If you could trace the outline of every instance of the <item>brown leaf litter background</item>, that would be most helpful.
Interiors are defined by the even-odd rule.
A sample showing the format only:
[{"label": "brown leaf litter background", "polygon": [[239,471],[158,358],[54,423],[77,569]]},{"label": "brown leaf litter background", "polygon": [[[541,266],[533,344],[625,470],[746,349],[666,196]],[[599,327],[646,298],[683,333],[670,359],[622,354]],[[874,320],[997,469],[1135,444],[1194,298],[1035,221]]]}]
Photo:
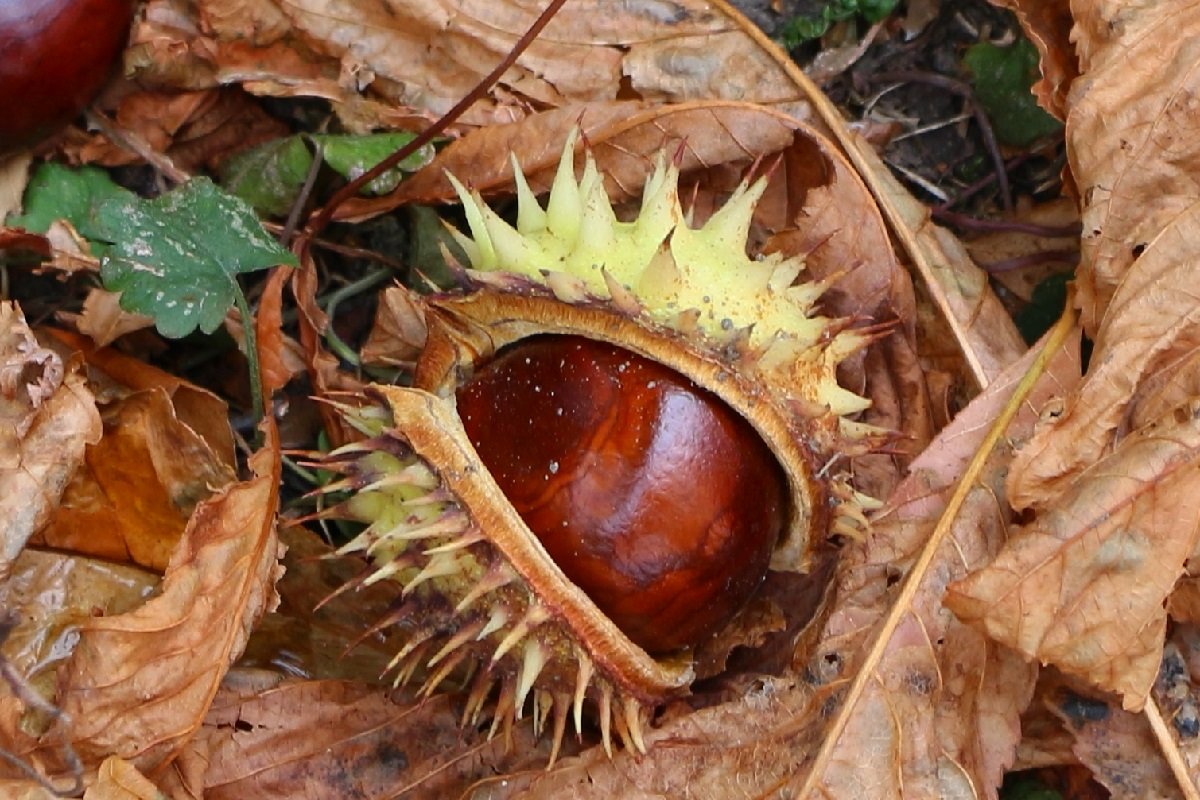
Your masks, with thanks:
[{"label": "brown leaf litter background", "polygon": [[[737,669],[710,691],[703,708],[682,700],[665,709],[642,756],[577,748],[545,772],[546,745],[518,726],[511,742],[459,727],[452,698],[421,701],[377,679],[395,646],[384,634],[342,654],[391,598],[386,587],[317,603],[354,573],[305,530],[276,527],[282,450],[272,425],[241,480],[224,404],[206,391],[102,346],[136,326],[97,294],[71,334],[29,329],[15,305],[0,305],[0,573],[0,606],[21,614],[1,651],[7,663],[66,715],[57,717],[0,688],[0,741],[46,774],[64,775],[73,751],[82,759],[88,797],[404,796],[409,797],[993,797],[1006,770],[1081,763],[1117,798],[1195,796],[1200,771],[1194,674],[1200,673],[1199,479],[1200,303],[1196,288],[1197,48],[1200,9],[1192,5],[1008,0],[1042,57],[1039,99],[1066,122],[1067,179],[1084,225],[1075,299],[1092,352],[1084,373],[1077,334],[1049,360],[975,481],[951,497],[1038,351],[1025,348],[964,243],[936,224],[804,76],[720,4],[685,3],[568,3],[504,79],[462,119],[450,144],[391,196],[347,203],[338,214],[355,221],[407,204],[455,202],[443,175],[449,170],[488,195],[510,190],[512,151],[536,188],[546,186],[568,128],[580,124],[618,202],[636,198],[657,149],[681,140],[685,189],[702,218],[759,158],[775,172],[755,222],[761,248],[805,255],[812,277],[837,276],[824,304],[837,315],[891,324],[893,331],[847,367],[845,382],[874,400],[866,421],[901,433],[894,451],[855,463],[861,487],[886,501],[866,539],[845,544],[811,625],[769,675]],[[102,131],[67,135],[66,157],[110,166],[149,160],[179,176],[213,165],[232,149],[287,132],[255,100],[263,96],[325,99],[346,129],[422,128],[462,97],[513,45],[539,11],[533,4],[242,0],[149,0],[138,19],[122,79],[102,100]],[[318,278],[310,262],[293,276],[277,271],[264,289],[257,321],[268,386],[277,390],[303,370],[318,393],[356,385],[316,343],[327,321],[315,302]],[[388,292],[369,342],[376,359],[402,359],[421,332],[403,327],[403,294]],[[41,242],[58,266],[93,268],[66,236]],[[18,772],[0,767],[0,794],[48,796]],[[293,300],[302,314],[299,343],[282,335],[283,308]],[[975,396],[949,423],[951,385]]]}]

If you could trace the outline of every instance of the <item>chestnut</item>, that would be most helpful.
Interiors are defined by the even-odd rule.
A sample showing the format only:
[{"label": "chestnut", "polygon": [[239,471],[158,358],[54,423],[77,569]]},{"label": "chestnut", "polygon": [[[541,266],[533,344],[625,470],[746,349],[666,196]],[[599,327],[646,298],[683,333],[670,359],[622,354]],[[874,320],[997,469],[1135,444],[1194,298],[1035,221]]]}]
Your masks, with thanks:
[{"label": "chestnut", "polygon": [[775,458],[753,427],[715,396],[666,366],[607,343],[578,336],[539,336],[514,344],[484,366],[456,392],[459,414],[469,438],[503,492],[561,570],[633,641],[652,655],[694,645],[723,628],[745,604],[764,577],[787,518],[787,481]]},{"label": "chestnut", "polygon": [[70,121],[92,101],[111,76],[127,41],[134,8],[133,0],[0,0],[0,97],[3,101],[4,113],[0,118],[0,153],[36,143]]}]

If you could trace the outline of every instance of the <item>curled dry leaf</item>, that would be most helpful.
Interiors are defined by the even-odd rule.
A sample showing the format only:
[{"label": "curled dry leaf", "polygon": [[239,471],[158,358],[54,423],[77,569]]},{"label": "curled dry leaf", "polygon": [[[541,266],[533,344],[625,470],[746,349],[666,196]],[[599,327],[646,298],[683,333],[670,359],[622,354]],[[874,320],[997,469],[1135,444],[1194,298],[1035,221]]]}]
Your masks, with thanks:
[{"label": "curled dry leaf", "polygon": [[93,396],[76,366],[65,367],[58,354],[38,344],[18,308],[9,302],[0,304],[0,543],[0,578],[4,577],[28,540],[51,517],[67,483],[83,458],[85,445],[99,440],[101,427]]},{"label": "curled dry leaf", "polygon": [[282,388],[295,376],[304,372],[305,366],[303,350],[297,342],[283,332],[283,316],[282,297],[283,287],[293,270],[286,267],[277,267],[272,272],[263,290],[254,322],[256,326],[256,338],[264,395],[269,397]]},{"label": "curled dry leaf", "polygon": [[1169,414],[1177,403],[1187,401],[1190,389],[1200,381],[1200,374],[1195,371],[1194,351],[1200,344],[1200,306],[1194,292],[1195,270],[1190,256],[1200,224],[1200,205],[1174,218],[1147,247],[1134,268],[1126,274],[1096,334],[1095,347],[1087,378],[1073,394],[1067,396],[1060,414],[1018,454],[1008,486],[1010,501],[1017,507],[1044,507],[1069,491],[1077,474],[1108,454],[1131,429],[1131,424],[1146,425],[1155,421],[1140,410],[1153,409],[1156,414]]},{"label": "curled dry leaf", "polygon": [[146,316],[125,311],[119,306],[120,294],[97,288],[92,288],[84,301],[82,313],[77,315],[64,312],[59,312],[58,317],[66,322],[72,323],[80,333],[90,337],[97,347],[105,347],[125,334],[153,326],[155,320]]},{"label": "curled dry leaf", "polygon": [[998,0],[995,4],[1012,10],[1017,16],[1026,35],[1039,51],[1041,76],[1033,85],[1032,90],[1042,107],[1061,121],[1066,118],[1068,101],[1067,97],[1072,83],[1079,73],[1079,67],[1070,38],[1073,22],[1069,0]]},{"label": "curled dry leaf", "polygon": [[[413,125],[404,108],[438,116],[469,92],[484,75],[508,53],[542,10],[537,5],[469,0],[450,2],[385,2],[367,6],[331,0],[306,0],[302,2],[210,0],[184,6],[167,0],[151,0],[131,44],[135,77],[152,85],[193,88],[237,82],[257,94],[322,97],[332,101],[343,122],[359,130]],[[740,99],[778,106],[801,118],[806,108],[782,71],[742,32],[708,4],[690,0],[665,4],[651,1],[615,5],[589,0],[567,3],[489,95],[469,110],[462,122],[476,126],[522,118],[531,106],[547,108],[632,97],[658,102],[679,102],[702,97]]]},{"label": "curled dry leaf", "polygon": [[[99,442],[88,446],[81,466],[72,477],[52,518],[36,537],[35,544],[141,565],[163,571],[197,503],[235,479],[231,434],[224,402],[202,389],[118,353],[88,346],[83,354],[89,363],[89,387],[99,397],[105,432]],[[61,351],[75,353],[65,343],[85,344],[86,340],[59,332]],[[133,382],[133,386],[122,383],[104,367]]]},{"label": "curled dry leaf", "polygon": [[21,200],[28,177],[29,168],[32,161],[32,152],[19,152],[0,157],[0,220],[4,219],[21,208]]},{"label": "curled dry leaf", "polygon": [[100,441],[86,450],[83,467],[75,473],[51,522],[37,537],[38,542],[52,547],[141,565],[159,571],[164,570],[197,503],[234,480],[233,466],[219,459],[205,440],[179,419],[165,389],[153,388],[127,396],[104,407],[105,432]]},{"label": "curled dry leaf", "polygon": [[88,338],[58,329],[46,329],[46,333],[58,340],[71,350],[80,352],[90,368],[88,378],[102,398],[110,401],[133,392],[161,389],[169,396],[175,413],[179,420],[203,438],[218,461],[231,467],[235,464],[234,438],[228,422],[228,408],[224,401],[208,390],[111,348],[98,348]]},{"label": "curled dry leaf", "polygon": [[1113,800],[1142,800],[1146,798],[1179,798],[1178,787],[1169,769],[1164,764],[1145,716],[1121,709],[1118,702],[1094,698],[1074,691],[1068,686],[1061,686],[1046,698],[1050,711],[1058,717],[1074,739],[1073,753],[1110,792]]},{"label": "curled dry leaf", "polygon": [[160,800],[162,794],[156,786],[131,763],[116,756],[112,756],[103,761],[98,771],[96,780],[87,790],[84,795],[84,800]]},{"label": "curled dry leaf", "polygon": [[[114,117],[115,126],[123,137],[136,139],[141,147],[163,156],[184,173],[190,174],[215,165],[231,153],[262,142],[288,135],[289,127],[271,116],[252,98],[237,89],[209,90],[193,92],[165,92],[160,86],[146,90],[126,92],[119,100]],[[138,163],[144,154],[132,151],[127,142],[112,142],[103,133],[93,135],[81,144],[70,143],[66,149],[69,155],[80,162],[116,166]]]},{"label": "curled dry leaf", "polygon": [[64,739],[70,741],[88,766],[116,754],[148,773],[170,761],[200,725],[225,671],[245,646],[247,635],[259,617],[276,604],[273,587],[279,555],[274,520],[279,480],[278,452],[273,429],[268,431],[268,446],[251,458],[256,478],[229,486],[197,506],[164,577],[159,594],[140,607],[118,616],[93,618],[80,626],[79,641],[68,662],[60,668],[55,701],[66,715],[41,738],[40,749],[31,756],[57,767],[57,747]]}]

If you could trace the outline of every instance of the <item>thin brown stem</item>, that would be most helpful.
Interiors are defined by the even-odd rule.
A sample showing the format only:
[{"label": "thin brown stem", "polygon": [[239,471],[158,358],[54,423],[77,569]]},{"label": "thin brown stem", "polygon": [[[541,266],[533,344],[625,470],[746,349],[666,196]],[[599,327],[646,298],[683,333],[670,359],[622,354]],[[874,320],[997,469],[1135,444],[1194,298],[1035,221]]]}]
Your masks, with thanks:
[{"label": "thin brown stem", "polygon": [[976,101],[970,85],[962,81],[937,73],[914,70],[899,71],[885,72],[872,77],[877,81],[882,82],[893,81],[925,84],[949,91],[964,98],[980,131],[985,146],[991,157],[1002,202],[1005,210],[1012,211],[1013,203],[1006,165],[993,129],[984,111]]},{"label": "thin brown stem", "polygon": [[362,187],[401,162],[444,131],[493,86],[532,43],[567,0],[550,0],[548,5],[530,27],[515,44],[506,57],[468,93],[440,118],[410,141],[374,167],[343,186],[315,215],[301,244],[301,261],[304,261],[309,240],[320,233],[332,219],[337,208],[343,203],[356,196]]}]

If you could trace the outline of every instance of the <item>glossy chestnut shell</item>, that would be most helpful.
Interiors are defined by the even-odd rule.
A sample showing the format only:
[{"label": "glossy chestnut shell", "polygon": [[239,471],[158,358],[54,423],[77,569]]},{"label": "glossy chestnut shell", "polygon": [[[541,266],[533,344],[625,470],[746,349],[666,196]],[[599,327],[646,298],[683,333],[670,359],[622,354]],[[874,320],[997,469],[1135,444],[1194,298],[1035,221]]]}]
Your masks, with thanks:
[{"label": "glossy chestnut shell", "polygon": [[37,142],[71,120],[93,99],[111,76],[127,40],[134,6],[133,0],[0,0],[0,95],[5,110],[0,119],[0,153]]},{"label": "glossy chestnut shell", "polygon": [[469,438],[503,492],[555,562],[631,640],[652,654],[695,645],[725,626],[745,604],[764,577],[787,518],[787,479],[775,458],[754,428],[714,395],[665,366],[607,343],[576,336],[538,336],[515,343],[481,368],[457,392],[458,411]]}]

